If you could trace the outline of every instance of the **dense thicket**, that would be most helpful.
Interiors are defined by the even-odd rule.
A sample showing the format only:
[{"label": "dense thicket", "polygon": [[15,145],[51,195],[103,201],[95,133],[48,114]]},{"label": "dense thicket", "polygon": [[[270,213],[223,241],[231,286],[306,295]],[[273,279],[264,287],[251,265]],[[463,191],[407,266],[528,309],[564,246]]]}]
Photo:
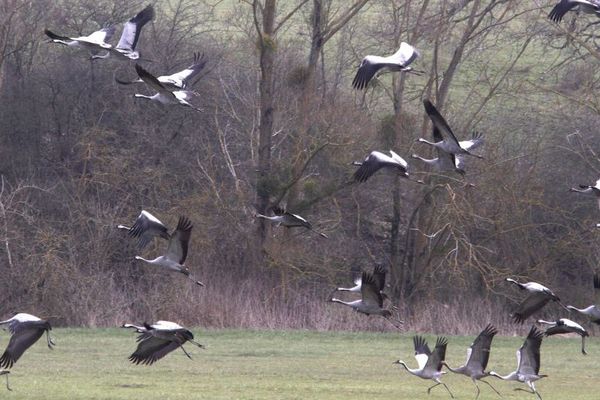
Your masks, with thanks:
[{"label": "dense thicket", "polygon": [[[391,326],[326,302],[332,287],[349,284],[350,267],[370,268],[377,261],[391,269],[390,293],[409,329],[459,331],[491,321],[508,329],[508,313],[516,293],[502,280],[509,275],[530,278],[549,284],[567,302],[579,304],[592,300],[591,276],[596,267],[598,206],[593,198],[568,193],[568,187],[598,179],[599,118],[597,52],[589,16],[572,15],[559,26],[545,19],[552,2],[484,1],[336,0],[288,1],[225,1],[157,0],[157,17],[142,33],[139,45],[147,69],[160,75],[189,65],[193,52],[204,52],[209,64],[194,88],[201,96],[201,112],[153,104],[131,96],[149,89],[119,86],[114,77],[134,78],[133,65],[114,59],[90,61],[87,53],[45,42],[44,27],[69,35],[87,34],[103,26],[124,22],[145,5],[143,1],[101,0],[10,0],[0,3],[0,315],[22,310],[50,318],[59,324],[96,326],[160,318],[205,326],[340,329],[386,329]],[[432,98],[462,138],[475,129],[485,134],[484,160],[470,160],[466,177],[432,175],[416,160],[410,171],[429,184],[418,185],[382,172],[363,185],[351,184],[352,161],[362,159],[369,151],[393,149],[407,159],[412,153],[431,154],[414,139],[431,135],[420,99]],[[135,261],[136,247],[115,225],[132,221],[144,207],[173,228],[179,215],[188,215],[194,223],[188,266],[208,286],[200,290],[178,275],[167,275]],[[392,54],[404,40],[422,51],[414,67],[426,74],[384,75],[364,92],[352,91],[350,83],[360,59],[367,54]],[[254,215],[278,204],[305,216],[329,236],[327,240],[309,232],[263,226]],[[159,241],[143,254],[157,255],[166,245]]]}]

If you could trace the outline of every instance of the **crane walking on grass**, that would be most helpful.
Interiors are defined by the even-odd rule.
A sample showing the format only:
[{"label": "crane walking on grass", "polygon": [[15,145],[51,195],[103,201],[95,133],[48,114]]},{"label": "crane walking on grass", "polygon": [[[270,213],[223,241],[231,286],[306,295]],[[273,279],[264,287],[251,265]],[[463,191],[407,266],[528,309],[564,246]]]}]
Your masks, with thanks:
[{"label": "crane walking on grass", "polygon": [[9,380],[8,378],[10,371],[6,370],[2,370],[1,372],[0,370],[0,376],[2,375],[6,375],[6,384],[7,390],[12,391],[12,390],[9,385]]},{"label": "crane walking on grass", "polygon": [[447,344],[447,339],[443,337],[438,337],[432,353],[423,337],[417,335],[413,337],[413,341],[415,352],[415,359],[417,360],[418,368],[412,369],[408,367],[404,361],[398,360],[393,363],[402,365],[408,372],[422,379],[426,379],[433,380],[436,384],[428,388],[427,393],[429,394],[432,388],[442,384],[447,390],[451,397],[454,398],[453,394],[445,383],[441,382],[440,377],[447,372],[441,371],[444,364]]},{"label": "crane walking on grass", "polygon": [[465,364],[455,369],[450,367],[445,361],[443,363],[449,370],[455,373],[462,374],[471,378],[477,389],[476,400],[480,394],[480,389],[477,383],[477,379],[485,383],[489,386],[501,397],[500,393],[488,382],[482,379],[490,375],[490,373],[485,371],[489,360],[491,345],[493,338],[498,332],[496,328],[490,324],[479,334],[471,345],[467,350],[467,359]]},{"label": "crane walking on grass", "polygon": [[[493,371],[488,372],[490,376],[494,376],[503,380],[509,380],[521,382],[527,384],[532,393],[536,394],[539,399],[542,400],[541,395],[537,391],[534,383],[538,380],[548,376],[539,374],[540,364],[540,349],[543,337],[543,333],[534,326],[532,326],[528,335],[523,344],[516,353],[518,365],[516,370],[505,376],[499,374]],[[527,390],[520,388],[516,388],[515,390]]]}]

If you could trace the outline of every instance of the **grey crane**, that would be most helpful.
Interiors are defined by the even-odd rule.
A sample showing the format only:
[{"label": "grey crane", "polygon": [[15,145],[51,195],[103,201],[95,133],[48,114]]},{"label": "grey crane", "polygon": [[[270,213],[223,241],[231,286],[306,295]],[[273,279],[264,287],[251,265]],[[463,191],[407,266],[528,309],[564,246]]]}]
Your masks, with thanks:
[{"label": "grey crane", "polygon": [[155,237],[157,237],[169,240],[170,236],[168,232],[168,228],[157,218],[147,211],[142,210],[131,227],[119,224],[117,227],[118,229],[127,230],[129,235],[133,238],[137,238],[139,248],[142,249]]},{"label": "grey crane", "polygon": [[402,42],[398,51],[390,56],[384,57],[372,55],[368,55],[364,57],[354,78],[352,84],[353,88],[359,90],[366,88],[368,84],[377,73],[386,71],[393,72],[398,71],[420,73],[422,72],[411,69],[413,68],[408,66],[419,57],[419,52],[412,46],[407,43]]},{"label": "grey crane", "polygon": [[[466,174],[465,167],[466,162],[464,154],[455,154],[446,152],[436,147],[437,157],[432,159],[424,158],[416,154],[412,154],[411,157],[420,160],[438,171],[454,171],[462,175]],[[474,149],[480,146],[484,143],[483,135],[479,132],[476,131],[472,133],[472,139],[459,142],[460,147],[470,150]],[[438,127],[434,126],[433,131],[433,136],[435,144],[444,140]]]},{"label": "grey crane", "polygon": [[137,44],[143,27],[154,18],[155,14],[153,6],[150,4],[124,24],[122,33],[117,46],[108,48],[109,52],[104,55],[98,55],[92,56],[93,59],[98,58],[108,58],[111,53],[116,55],[118,58],[128,60],[136,60],[140,59],[140,54],[136,49]]},{"label": "grey crane", "polygon": [[597,200],[599,208],[600,206],[600,179],[598,180],[597,180],[594,186],[580,184],[578,188],[573,187],[569,189],[572,192],[594,195]]},{"label": "grey crane", "polygon": [[477,383],[477,379],[485,383],[489,386],[499,395],[501,394],[488,382],[482,379],[490,375],[490,373],[485,371],[489,360],[491,345],[493,338],[498,332],[496,328],[490,324],[482,331],[481,331],[467,351],[467,359],[465,364],[455,369],[450,367],[445,361],[443,363],[449,370],[455,373],[462,374],[471,378],[477,389],[476,400],[480,394],[480,389]]},{"label": "grey crane", "polygon": [[390,150],[390,156],[387,155],[378,151],[373,151],[361,162],[355,161],[351,164],[359,167],[354,174],[354,181],[360,183],[365,182],[378,171],[384,168],[398,171],[401,176],[418,183],[423,183],[422,181],[416,180],[412,180],[409,176],[408,167],[408,163],[394,151]]},{"label": "grey crane", "polygon": [[157,92],[151,96],[136,93],[133,97],[146,99],[167,105],[182,105],[193,109],[197,111],[202,111],[190,102],[193,98],[199,97],[196,93],[188,90],[172,90],[168,88],[153,75],[138,64],[136,64],[135,69],[140,79],[151,88]]},{"label": "grey crane", "polygon": [[582,340],[582,346],[581,348],[582,354],[587,355],[585,348],[585,338],[589,336],[588,332],[580,325],[573,321],[569,319],[564,318],[560,318],[559,320],[553,321],[538,320],[538,323],[543,324],[549,325],[551,326],[544,331],[545,336],[549,336],[559,334],[575,333],[581,336]]},{"label": "grey crane", "polygon": [[[192,64],[186,68],[180,71],[170,75],[159,76],[156,78],[166,90],[173,91],[185,90],[190,86],[190,82],[202,71],[206,64],[206,61],[203,54],[194,53],[194,60]],[[131,81],[126,81],[115,78],[116,82],[123,85],[135,84],[145,82],[140,78]]]},{"label": "grey crane", "polygon": [[596,300],[596,304],[588,306],[588,307],[581,309],[568,305],[565,307],[570,311],[574,311],[584,315],[588,317],[590,321],[595,324],[600,325],[600,291],[600,277],[598,274],[594,274],[593,280],[593,284]]},{"label": "grey crane", "polygon": [[[503,380],[510,380],[525,383],[530,389],[532,393],[536,394],[539,399],[543,399],[535,387],[535,381],[548,376],[539,374],[540,366],[540,349],[543,337],[543,333],[534,326],[532,326],[526,339],[523,344],[516,353],[517,359],[517,370],[503,376],[491,370],[489,374]],[[520,388],[514,390],[525,390]]]},{"label": "grey crane", "polygon": [[394,364],[400,364],[410,373],[422,379],[432,380],[437,383],[427,389],[428,395],[434,387],[441,385],[445,387],[452,398],[455,398],[447,385],[440,380],[441,376],[446,373],[442,368],[444,364],[447,344],[447,339],[443,337],[438,337],[433,353],[429,348],[427,343],[422,336],[413,336],[413,341],[415,352],[415,358],[417,361],[418,367],[414,369],[409,368],[404,361],[400,360],[395,361]]},{"label": "grey crane", "polygon": [[189,243],[193,226],[191,222],[187,217],[180,216],[176,229],[172,234],[165,254],[153,259],[146,259],[135,255],[135,259],[143,261],[149,264],[154,265],[167,270],[181,273],[200,286],[205,286],[202,282],[196,280],[192,277],[189,269],[184,264],[187,257]]},{"label": "grey crane", "polygon": [[140,334],[137,339],[138,345],[134,353],[130,355],[129,360],[136,365],[142,364],[146,365],[150,365],[162,358],[177,348],[181,348],[187,357],[191,359],[190,354],[183,348],[183,344],[189,342],[201,348],[205,347],[195,341],[192,332],[176,323],[162,320],[150,325],[145,323],[141,326],[130,324],[124,324],[122,328],[133,328]]},{"label": "grey crane", "polygon": [[442,151],[456,155],[470,155],[479,158],[483,158],[483,156],[473,153],[470,151],[483,143],[483,138],[472,139],[468,141],[459,142],[449,125],[430,100],[426,99],[423,102],[426,112],[433,124],[439,131],[443,140],[434,142],[431,142],[423,138],[416,139],[418,141],[433,146]]},{"label": "grey crane", "polygon": [[[387,271],[385,267],[380,264],[376,264],[373,269],[372,275],[374,280],[375,281],[380,292],[385,297],[387,296],[382,292],[385,288],[385,282]],[[359,269],[352,269],[352,279],[355,286],[349,288],[339,287],[334,290],[334,291],[360,292],[362,285],[362,278],[363,272]]]},{"label": "grey crane", "polygon": [[6,370],[2,370],[1,372],[0,370],[0,376],[2,375],[6,375],[6,384],[7,390],[12,391],[12,390],[9,385],[9,381],[8,376],[10,372],[11,371]]},{"label": "grey crane", "polygon": [[88,50],[93,55],[97,55],[99,51],[105,50],[109,50],[112,46],[108,43],[114,34],[115,30],[114,25],[94,32],[88,36],[72,37],[64,36],[54,33],[48,29],[45,29],[45,34],[50,38],[50,42],[72,47],[82,48]]},{"label": "grey crane", "polygon": [[51,326],[49,322],[27,313],[18,313],[11,318],[0,322],[0,326],[4,325],[8,325],[8,329],[12,336],[6,349],[0,358],[0,368],[9,369],[14,365],[27,349],[33,345],[45,332],[47,337],[47,345],[51,350],[54,343],[50,337],[49,333]]},{"label": "grey crane", "polygon": [[314,232],[325,238],[329,238],[327,235],[314,229],[311,223],[301,216],[300,215],[291,213],[287,211],[280,207],[272,207],[271,209],[275,215],[271,216],[267,216],[262,214],[256,214],[256,217],[268,220],[279,225],[286,227],[286,228],[301,227],[305,228]]},{"label": "grey crane", "polygon": [[551,301],[555,301],[564,308],[567,308],[560,302],[560,298],[545,286],[535,282],[520,283],[513,279],[509,278],[505,280],[516,285],[522,290],[528,291],[529,293],[522,302],[518,305],[516,310],[511,315],[516,323],[522,323],[533,314],[543,308],[548,303]]},{"label": "grey crane", "polygon": [[560,0],[553,8],[547,17],[557,23],[559,23],[567,12],[576,9],[588,14],[594,14],[598,17],[600,17],[600,1],[596,0]]},{"label": "grey crane", "polygon": [[[350,307],[355,311],[367,315],[379,315],[387,319],[390,323],[396,327],[399,327],[391,320],[392,312],[389,310],[385,309],[383,304],[384,298],[380,288],[380,282],[377,281],[373,274],[363,271],[361,277],[361,281],[360,288],[361,298],[356,300],[347,302],[333,297],[329,299],[330,302],[337,303]],[[402,323],[402,321],[397,322]]]}]

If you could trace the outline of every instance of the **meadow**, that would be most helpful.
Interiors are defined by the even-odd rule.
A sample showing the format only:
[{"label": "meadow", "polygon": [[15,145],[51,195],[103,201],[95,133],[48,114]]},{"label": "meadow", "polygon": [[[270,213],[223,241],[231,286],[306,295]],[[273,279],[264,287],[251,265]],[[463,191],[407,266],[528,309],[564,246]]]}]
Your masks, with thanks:
[{"label": "meadow", "polygon": [[[136,347],[134,332],[122,329],[74,329],[58,328],[51,332],[57,347],[51,351],[46,347],[44,337],[27,352],[13,368],[10,375],[11,393],[1,386],[0,399],[43,399],[47,400],[74,399],[236,399],[448,399],[450,395],[441,387],[434,388],[430,396],[425,392],[431,383],[410,375],[393,362],[399,358],[405,360],[409,366],[417,366],[412,354],[412,333],[348,333],[303,331],[193,330],[196,340],[206,346],[205,350],[186,345],[193,358],[188,360],[181,350],[174,352],[151,366],[134,366],[126,359]],[[600,342],[592,337],[587,343],[588,356],[581,355],[579,338],[545,338],[542,348],[541,373],[550,375],[536,384],[544,399],[598,399],[598,379],[600,375]],[[499,337],[494,339],[489,367],[502,374],[510,373],[516,366],[515,350],[522,344],[522,337]],[[456,398],[471,399],[475,398],[475,388],[468,378],[447,374],[443,380],[453,392]],[[449,338],[447,361],[451,366],[464,362],[466,348],[474,336],[453,336]],[[487,378],[505,399],[536,399],[533,395],[513,389],[523,385]],[[489,388],[482,383],[480,399],[500,398]],[[0,346],[4,347],[9,339],[8,333],[0,332]],[[431,345],[435,340],[435,335],[425,335]]]}]

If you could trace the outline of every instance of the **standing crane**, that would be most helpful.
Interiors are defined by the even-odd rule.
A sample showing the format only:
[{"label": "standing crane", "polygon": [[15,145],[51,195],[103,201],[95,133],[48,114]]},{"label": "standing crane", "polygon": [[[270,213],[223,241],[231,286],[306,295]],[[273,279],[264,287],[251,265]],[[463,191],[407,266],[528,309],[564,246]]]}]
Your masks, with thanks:
[{"label": "standing crane", "polygon": [[522,324],[524,321],[536,312],[540,310],[550,301],[555,301],[564,308],[566,308],[560,301],[559,297],[555,295],[552,291],[545,286],[535,282],[520,283],[515,280],[510,278],[506,278],[506,281],[517,285],[521,290],[525,290],[529,292],[528,296],[518,305],[516,310],[511,315],[516,323]]},{"label": "standing crane", "polygon": [[417,360],[418,368],[412,369],[407,366],[405,362],[401,360],[397,360],[394,364],[401,364],[409,373],[423,379],[433,380],[436,384],[428,388],[427,393],[429,394],[432,388],[442,384],[447,390],[451,398],[455,398],[445,383],[441,382],[440,377],[447,372],[441,370],[444,363],[447,344],[447,339],[443,337],[438,337],[432,353],[423,337],[417,335],[413,337],[413,341],[415,352],[415,359]]},{"label": "standing crane", "polygon": [[481,331],[469,348],[467,350],[467,359],[465,364],[455,369],[450,367],[445,361],[443,363],[449,370],[455,373],[462,374],[471,378],[477,389],[476,400],[480,394],[480,389],[477,383],[477,379],[485,383],[489,386],[501,397],[500,393],[488,382],[482,379],[490,375],[490,373],[485,371],[489,360],[491,345],[493,338],[498,332],[496,328],[490,324],[482,331]]},{"label": "standing crane", "polygon": [[8,329],[12,336],[6,349],[0,358],[0,368],[9,369],[14,365],[27,349],[33,345],[45,332],[47,337],[47,345],[51,350],[54,343],[50,337],[49,333],[51,326],[49,322],[27,313],[18,313],[11,318],[0,322],[0,326],[4,325],[8,325]]},{"label": "standing crane", "polygon": [[585,348],[585,338],[589,336],[588,332],[580,325],[573,321],[569,319],[564,318],[560,318],[559,320],[553,321],[538,320],[538,323],[547,325],[551,326],[544,331],[545,336],[549,336],[559,334],[575,333],[581,336],[582,340],[581,348],[582,354],[587,355]]},{"label": "standing crane", "polygon": [[135,256],[135,259],[143,261],[149,264],[157,266],[170,271],[181,273],[197,284],[197,285],[204,286],[202,282],[194,280],[188,268],[184,264],[187,257],[189,243],[193,226],[191,222],[188,218],[181,216],[179,219],[176,229],[170,237],[169,244],[165,253],[162,255],[154,259],[146,259],[139,256]]},{"label": "standing crane", "polygon": [[575,311],[588,317],[590,321],[595,324],[600,325],[600,277],[598,274],[594,274],[593,281],[595,296],[596,304],[591,305],[585,308],[581,309],[568,305],[565,307],[570,311]]},{"label": "standing crane", "polygon": [[359,90],[365,89],[373,77],[378,73],[386,71],[393,72],[398,71],[420,73],[422,72],[411,69],[413,68],[408,66],[419,57],[419,52],[412,46],[407,43],[402,42],[398,51],[391,56],[385,57],[370,55],[364,57],[352,83],[353,88]]},{"label": "standing crane", "polygon": [[162,320],[150,325],[145,323],[141,326],[130,324],[124,324],[122,328],[133,328],[140,334],[137,339],[138,345],[134,353],[130,355],[129,360],[136,365],[141,364],[150,365],[162,358],[177,348],[181,348],[187,357],[191,359],[190,354],[183,348],[183,344],[189,342],[201,348],[205,347],[195,341],[192,332],[176,323]]},{"label": "standing crane", "polygon": [[[516,353],[517,359],[517,370],[509,374],[504,376],[492,371],[488,372],[490,376],[494,376],[500,379],[505,380],[517,381],[527,384],[532,393],[536,394],[539,399],[543,399],[535,387],[535,381],[548,376],[539,374],[540,364],[540,349],[543,337],[543,333],[534,326],[532,326],[528,335],[523,344]],[[517,388],[515,390],[526,390],[521,388]]]}]

